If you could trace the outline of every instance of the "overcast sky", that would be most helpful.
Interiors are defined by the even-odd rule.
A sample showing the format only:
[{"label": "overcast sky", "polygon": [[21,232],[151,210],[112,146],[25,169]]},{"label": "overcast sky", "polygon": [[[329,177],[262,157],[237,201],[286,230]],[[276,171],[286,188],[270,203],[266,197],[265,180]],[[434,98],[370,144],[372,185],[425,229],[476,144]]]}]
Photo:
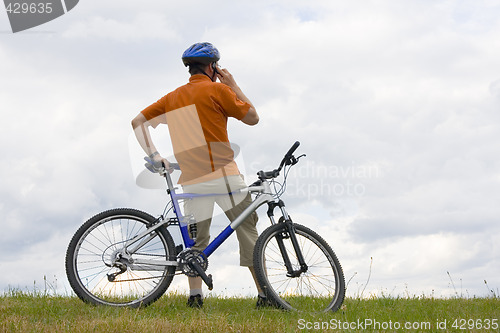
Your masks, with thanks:
[{"label": "overcast sky", "polygon": [[[130,120],[144,108],[189,79],[179,56],[193,42],[210,41],[221,50],[221,66],[229,69],[259,112],[261,122],[254,128],[232,119],[229,126],[230,139],[241,147],[240,166],[250,178],[261,168],[273,168],[294,141],[301,141],[299,152],[308,154],[290,175],[285,201],[294,220],[318,231],[333,247],[343,266],[350,296],[386,295],[485,296],[500,288],[500,156],[500,3],[486,0],[440,1],[289,1],[175,1],[84,0],[64,16],[33,29],[12,35],[6,12],[0,9],[0,175],[0,272],[0,290],[44,288],[44,278],[61,293],[70,293],[64,270],[64,253],[73,233],[87,219],[98,212],[115,207],[133,207],[159,215],[167,197],[163,191],[139,188],[134,182],[142,156],[132,138]],[[238,267],[237,243],[234,239],[209,260],[217,295],[255,294],[247,270]],[[175,277],[172,289],[186,290],[186,277]],[[154,135],[166,141],[158,144],[168,151],[167,137],[160,127]],[[269,226],[265,214],[261,214],[259,229]],[[216,227],[225,221],[216,218]]]}]

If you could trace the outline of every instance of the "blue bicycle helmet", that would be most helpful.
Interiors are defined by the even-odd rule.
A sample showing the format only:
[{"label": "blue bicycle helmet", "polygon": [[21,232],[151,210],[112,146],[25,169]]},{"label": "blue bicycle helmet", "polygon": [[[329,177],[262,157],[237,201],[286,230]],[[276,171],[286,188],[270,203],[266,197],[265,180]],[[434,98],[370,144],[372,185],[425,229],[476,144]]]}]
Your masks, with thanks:
[{"label": "blue bicycle helmet", "polygon": [[202,43],[198,43],[194,44],[185,51],[182,56],[182,61],[186,67],[192,64],[200,63],[207,65],[211,63],[216,62],[220,59],[220,55],[218,50],[211,43],[206,42]]}]

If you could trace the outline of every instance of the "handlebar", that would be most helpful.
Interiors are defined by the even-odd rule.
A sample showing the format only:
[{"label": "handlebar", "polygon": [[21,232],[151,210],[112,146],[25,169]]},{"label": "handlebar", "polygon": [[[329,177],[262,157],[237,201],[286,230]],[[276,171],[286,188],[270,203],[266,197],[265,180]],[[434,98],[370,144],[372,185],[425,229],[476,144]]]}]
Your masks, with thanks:
[{"label": "handlebar", "polygon": [[[300,141],[296,141],[288,151],[285,155],[281,162],[278,168],[271,171],[259,171],[257,174],[260,180],[270,179],[278,177],[283,167],[289,165],[295,165],[301,157],[305,156],[305,154],[300,156],[296,158],[293,154],[297,149],[300,145]],[[166,168],[163,162],[159,166],[159,163],[156,163],[148,157],[143,158],[146,162],[145,167],[150,171],[154,173],[159,173],[163,175],[170,170],[180,170],[178,163],[169,163],[169,169]]]},{"label": "handlebar", "polygon": [[296,141],[288,151],[285,155],[280,164],[278,168],[271,171],[259,171],[257,174],[260,180],[275,178],[279,176],[280,172],[285,165],[292,165],[296,164],[301,157],[305,156],[306,155],[302,155],[296,158],[293,155],[293,154],[299,146],[301,142],[297,141]]},{"label": "handlebar", "polygon": [[169,168],[167,169],[164,163],[163,162],[159,163],[155,163],[153,160],[148,157],[144,157],[144,160],[148,163],[145,163],[145,167],[150,171],[153,173],[157,173],[164,174],[167,170],[180,170],[179,164],[177,163],[169,163]]}]

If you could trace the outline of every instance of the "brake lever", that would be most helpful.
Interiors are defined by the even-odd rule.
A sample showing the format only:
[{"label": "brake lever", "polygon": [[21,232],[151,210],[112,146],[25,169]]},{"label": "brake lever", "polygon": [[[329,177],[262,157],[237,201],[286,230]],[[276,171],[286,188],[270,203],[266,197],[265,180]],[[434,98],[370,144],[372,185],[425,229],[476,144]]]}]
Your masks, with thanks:
[{"label": "brake lever", "polygon": [[293,155],[286,161],[285,165],[292,165],[292,166],[298,163],[299,159],[306,156],[306,154],[303,154],[297,157],[293,156]]},{"label": "brake lever", "polygon": [[306,157],[306,154],[303,154],[299,156],[296,158],[297,163],[298,162],[300,158],[305,157]]}]

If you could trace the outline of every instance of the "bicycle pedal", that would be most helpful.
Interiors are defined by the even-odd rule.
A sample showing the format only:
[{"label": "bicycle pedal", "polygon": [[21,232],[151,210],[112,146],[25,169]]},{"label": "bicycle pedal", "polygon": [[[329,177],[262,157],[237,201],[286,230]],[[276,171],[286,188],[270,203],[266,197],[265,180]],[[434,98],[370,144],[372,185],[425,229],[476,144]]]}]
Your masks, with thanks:
[{"label": "bicycle pedal", "polygon": [[212,290],[213,288],[213,281],[212,276],[210,273],[208,276],[207,274],[207,279],[206,283],[208,287],[209,290]]}]

